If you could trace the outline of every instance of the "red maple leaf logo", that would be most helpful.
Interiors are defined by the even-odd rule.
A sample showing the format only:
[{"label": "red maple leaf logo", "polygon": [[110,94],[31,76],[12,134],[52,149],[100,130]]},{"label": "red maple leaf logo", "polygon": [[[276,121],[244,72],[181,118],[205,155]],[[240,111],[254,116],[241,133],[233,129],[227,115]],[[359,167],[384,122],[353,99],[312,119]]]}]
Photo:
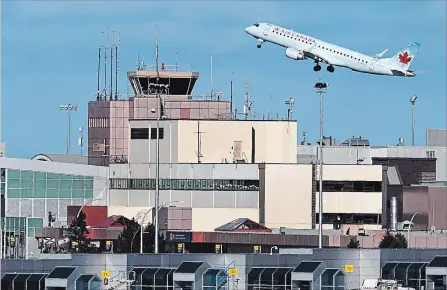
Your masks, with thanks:
[{"label": "red maple leaf logo", "polygon": [[409,57],[408,53],[406,51],[402,54],[399,54],[399,61],[404,64],[408,64],[412,59],[413,58]]}]

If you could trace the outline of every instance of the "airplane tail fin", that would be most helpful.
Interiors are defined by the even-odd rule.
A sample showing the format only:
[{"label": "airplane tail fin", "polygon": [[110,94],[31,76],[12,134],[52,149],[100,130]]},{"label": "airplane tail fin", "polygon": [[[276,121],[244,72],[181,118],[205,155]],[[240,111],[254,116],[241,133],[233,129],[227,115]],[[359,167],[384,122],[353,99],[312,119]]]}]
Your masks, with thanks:
[{"label": "airplane tail fin", "polygon": [[420,43],[418,42],[413,42],[407,46],[397,53],[391,58],[388,60],[391,62],[401,69],[405,71],[407,71],[408,70],[416,55],[420,47]]}]

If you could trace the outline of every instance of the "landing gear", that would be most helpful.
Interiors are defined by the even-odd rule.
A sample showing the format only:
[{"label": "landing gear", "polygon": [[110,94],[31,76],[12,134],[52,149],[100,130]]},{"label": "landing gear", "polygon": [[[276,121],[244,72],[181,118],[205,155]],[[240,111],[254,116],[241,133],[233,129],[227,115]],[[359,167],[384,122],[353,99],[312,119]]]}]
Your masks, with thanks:
[{"label": "landing gear", "polygon": [[261,48],[262,46],[263,45],[259,44],[258,43],[257,48]]},{"label": "landing gear", "polygon": [[257,48],[261,48],[264,41],[265,40],[259,39],[258,38],[258,43]]},{"label": "landing gear", "polygon": [[314,71],[316,72],[321,70],[321,66],[317,63],[313,68]]},{"label": "landing gear", "polygon": [[334,68],[333,66],[328,66],[327,69],[327,71],[333,73],[335,69]]}]

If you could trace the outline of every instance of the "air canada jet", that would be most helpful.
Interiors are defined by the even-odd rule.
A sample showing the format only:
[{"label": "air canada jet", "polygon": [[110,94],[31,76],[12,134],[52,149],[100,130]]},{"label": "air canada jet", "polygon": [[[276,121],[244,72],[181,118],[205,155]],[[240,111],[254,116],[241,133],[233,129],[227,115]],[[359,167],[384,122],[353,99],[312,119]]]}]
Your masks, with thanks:
[{"label": "air canada jet", "polygon": [[314,71],[321,71],[320,63],[327,64],[327,71],[334,72],[334,66],[347,68],[357,72],[380,75],[415,77],[416,71],[408,70],[420,47],[420,43],[414,42],[409,45],[390,58],[381,58],[389,50],[386,49],[380,53],[372,56],[367,55],[332,44],[317,39],[288,29],[271,24],[265,23],[257,23],[244,29],[247,33],[258,40],[257,48],[261,48],[264,42],[269,42],[286,48],[285,55],[294,60],[300,60],[311,59],[315,61]]}]

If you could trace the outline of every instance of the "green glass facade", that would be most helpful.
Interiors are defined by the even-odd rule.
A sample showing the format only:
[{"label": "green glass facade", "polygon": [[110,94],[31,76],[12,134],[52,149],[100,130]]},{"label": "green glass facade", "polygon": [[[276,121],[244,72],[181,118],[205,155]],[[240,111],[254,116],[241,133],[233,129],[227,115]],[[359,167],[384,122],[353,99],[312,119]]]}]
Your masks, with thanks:
[{"label": "green glass facade", "polygon": [[62,199],[81,198],[89,199],[93,198],[93,177],[89,176],[72,175],[20,170],[7,170],[7,180],[6,185],[8,198],[58,198]]},{"label": "green glass facade", "polygon": [[[18,234],[16,233],[24,232],[26,228],[26,218],[24,217],[2,217],[1,220],[1,229],[4,230],[6,225],[6,232],[13,234],[13,233]],[[34,237],[35,235],[35,229],[38,228],[42,228],[43,226],[43,218],[28,218],[28,237]]]}]

